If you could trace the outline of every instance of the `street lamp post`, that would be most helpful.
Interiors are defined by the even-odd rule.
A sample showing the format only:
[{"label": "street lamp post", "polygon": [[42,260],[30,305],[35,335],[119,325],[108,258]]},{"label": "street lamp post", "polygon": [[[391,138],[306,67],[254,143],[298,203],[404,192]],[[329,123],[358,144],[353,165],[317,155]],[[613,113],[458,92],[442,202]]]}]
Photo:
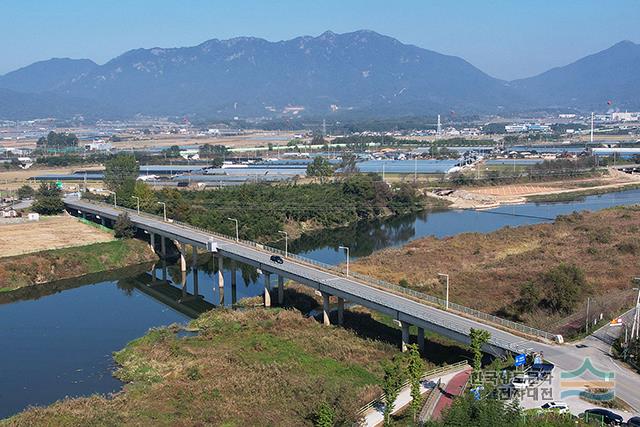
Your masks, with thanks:
[{"label": "street lamp post", "polygon": [[132,198],[136,199],[137,203],[137,213],[140,214],[140,198],[136,196],[132,196]]},{"label": "street lamp post", "polygon": [[163,217],[165,222],[167,221],[166,208],[166,203],[164,202],[157,202],[157,204],[159,204],[163,205]]},{"label": "street lamp post", "polygon": [[114,207],[117,207],[117,196],[116,192],[108,190],[107,191],[108,193],[113,194],[114,198]]},{"label": "street lamp post", "polygon": [[288,256],[288,233],[284,231],[278,231],[278,233],[283,234],[285,237],[285,258],[289,257]]},{"label": "street lamp post", "polygon": [[[632,289],[638,291],[635,308],[634,317],[632,325],[631,338],[632,340],[636,337],[640,336],[640,287]],[[634,282],[639,282],[640,278],[636,277],[638,278],[634,278]]]},{"label": "street lamp post", "polygon": [[349,247],[343,246],[339,246],[339,249],[341,249],[345,250],[346,254],[346,276],[349,276]]},{"label": "street lamp post", "polygon": [[438,277],[442,277],[445,278],[446,287],[445,308],[447,311],[449,308],[449,275],[447,274],[442,273],[438,273]]},{"label": "street lamp post", "polygon": [[236,222],[235,223],[235,229],[236,237],[236,241],[239,241],[239,233],[238,220],[234,218],[227,218],[228,220]]}]

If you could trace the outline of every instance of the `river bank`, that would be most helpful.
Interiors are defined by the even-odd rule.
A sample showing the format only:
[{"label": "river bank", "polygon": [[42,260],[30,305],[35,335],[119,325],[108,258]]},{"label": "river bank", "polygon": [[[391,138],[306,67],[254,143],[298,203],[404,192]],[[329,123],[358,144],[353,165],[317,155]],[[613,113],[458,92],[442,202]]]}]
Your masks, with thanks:
[{"label": "river bank", "polygon": [[0,258],[0,292],[9,292],[20,288],[83,276],[89,274],[118,269],[148,262],[156,261],[157,257],[146,242],[135,239],[124,239],[66,248],[43,251],[20,255]]},{"label": "river bank", "polygon": [[221,425],[313,425],[313,418],[322,404],[327,404],[335,411],[337,421],[352,423],[359,407],[381,391],[377,385],[382,379],[382,363],[398,352],[394,345],[362,338],[343,328],[328,328],[291,310],[257,308],[241,311],[217,310],[206,313],[191,323],[197,334],[178,337],[174,328],[154,329],[114,355],[119,367],[115,375],[128,382],[123,391],[110,399],[98,396],[64,400],[47,407],[30,409],[4,421],[2,425],[93,425],[97,424],[176,425],[212,424]]},{"label": "river bank", "polygon": [[588,178],[556,180],[540,182],[505,184],[499,184],[481,187],[468,186],[456,189],[449,193],[433,195],[450,203],[450,209],[489,209],[504,205],[522,204],[528,202],[549,202],[570,201],[582,197],[593,195],[610,193],[640,188],[640,180],[638,176],[625,173],[609,167],[606,175]]},{"label": "river bank", "polygon": [[[503,228],[487,234],[465,233],[446,238],[427,237],[413,241],[402,247],[378,251],[351,264],[352,270],[444,298],[444,285],[438,281],[438,273],[447,273],[450,277],[450,300],[479,310],[522,321],[531,326],[569,336],[578,332],[584,325],[584,315],[587,296],[591,299],[591,316],[599,316],[601,312],[605,319],[615,316],[632,302],[631,280],[635,272],[628,267],[637,264],[640,251],[635,235],[640,228],[640,210],[636,207],[619,207],[593,212],[576,213],[560,217],[552,223]],[[567,305],[557,305],[554,292],[571,303]],[[559,283],[564,283],[567,276],[567,289],[556,289]]]}]

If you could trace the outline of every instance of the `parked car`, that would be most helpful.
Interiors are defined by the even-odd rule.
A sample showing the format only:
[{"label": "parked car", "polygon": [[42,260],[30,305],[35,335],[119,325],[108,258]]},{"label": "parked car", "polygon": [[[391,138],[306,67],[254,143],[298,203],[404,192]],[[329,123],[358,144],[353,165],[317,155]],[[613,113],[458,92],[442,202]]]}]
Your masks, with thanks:
[{"label": "parked car", "polygon": [[593,419],[596,419],[596,417],[601,418],[603,423],[607,425],[613,425],[615,426],[622,425],[624,419],[619,415],[613,412],[606,409],[595,408],[586,410],[584,414],[588,416]]},{"label": "parked car", "polygon": [[551,363],[538,363],[532,365],[527,372],[528,376],[535,377],[539,381],[543,380],[553,373],[555,365]]},{"label": "parked car", "polygon": [[550,410],[552,411],[562,413],[560,414],[568,413],[569,411],[568,405],[564,402],[560,401],[551,401],[553,402],[548,402],[542,405],[541,408],[545,410]]},{"label": "parked car", "polygon": [[272,255],[270,258],[271,261],[279,264],[283,264],[284,260],[280,256],[276,255]]},{"label": "parked car", "polygon": [[511,384],[514,389],[519,390],[523,390],[533,384],[535,377],[531,377],[527,375],[516,375],[512,380]]},{"label": "parked car", "polygon": [[627,426],[632,427],[640,427],[640,417],[631,417],[627,422]]}]

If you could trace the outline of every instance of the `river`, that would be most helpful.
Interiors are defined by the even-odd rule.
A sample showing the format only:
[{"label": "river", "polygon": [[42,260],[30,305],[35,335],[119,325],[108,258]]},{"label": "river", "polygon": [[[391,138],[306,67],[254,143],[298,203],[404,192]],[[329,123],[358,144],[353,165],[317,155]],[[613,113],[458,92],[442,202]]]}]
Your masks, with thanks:
[{"label": "river", "polygon": [[[0,342],[4,343],[0,356],[0,418],[9,416],[31,405],[45,405],[67,396],[82,396],[97,393],[108,394],[119,390],[122,384],[111,375],[115,367],[112,354],[153,327],[189,321],[188,312],[168,306],[160,301],[163,288],[152,296],[141,283],[152,276],[139,267],[116,272],[11,292],[0,293]],[[427,212],[380,221],[359,223],[347,228],[319,232],[290,243],[291,252],[331,264],[345,262],[345,254],[337,246],[349,246],[352,260],[383,248],[402,245],[409,241],[426,236],[446,237],[465,232],[489,232],[505,226],[515,226],[552,221],[558,215],[583,210],[594,210],[640,202],[640,189],[620,192],[586,197],[572,202],[550,203],[531,203],[502,207],[488,211],[450,210]],[[244,297],[260,295],[263,289],[263,277],[250,267],[238,271],[238,283],[235,293],[230,285],[230,270],[224,270],[225,285],[222,296],[214,284],[212,262],[202,258],[197,274],[198,292],[209,303],[229,305]],[[181,274],[175,266],[167,266],[167,277],[177,284],[182,282]],[[185,292],[194,293],[194,276],[191,272],[185,276]],[[167,287],[164,292],[172,295],[181,293],[177,287]],[[152,269],[157,278],[162,278],[162,265]]]}]

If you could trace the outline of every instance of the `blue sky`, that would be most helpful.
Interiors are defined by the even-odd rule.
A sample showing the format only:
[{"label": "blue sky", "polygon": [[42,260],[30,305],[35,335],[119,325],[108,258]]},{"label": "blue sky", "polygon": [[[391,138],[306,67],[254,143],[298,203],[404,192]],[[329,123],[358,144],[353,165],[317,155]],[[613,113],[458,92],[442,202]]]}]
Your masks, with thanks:
[{"label": "blue sky", "polygon": [[640,41],[640,0],[588,0],[502,0],[451,0],[447,1],[413,0],[208,0],[0,0],[0,75],[38,60],[54,57],[90,58],[100,64],[132,48],[190,46],[212,38],[227,38],[244,35],[280,40],[302,35],[317,35],[327,30],[338,32],[369,29],[397,38],[401,41],[443,53],[460,56],[494,77],[509,79],[530,76],[605,48],[621,40]]}]

